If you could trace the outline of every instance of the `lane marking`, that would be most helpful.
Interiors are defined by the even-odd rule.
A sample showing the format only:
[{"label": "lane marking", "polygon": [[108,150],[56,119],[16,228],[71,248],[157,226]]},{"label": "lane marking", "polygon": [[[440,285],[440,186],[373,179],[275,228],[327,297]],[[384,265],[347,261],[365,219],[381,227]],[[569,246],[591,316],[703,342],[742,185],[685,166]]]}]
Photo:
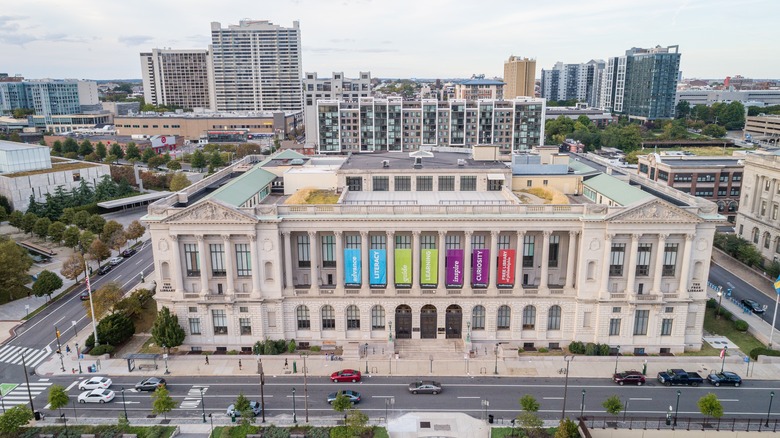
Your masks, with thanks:
[{"label": "lane marking", "polygon": [[563,400],[563,397],[543,397],[543,399],[548,400]]},{"label": "lane marking", "polygon": [[481,399],[481,397],[477,396],[459,396],[456,398],[461,399]]},{"label": "lane marking", "polygon": [[629,400],[634,401],[651,401],[654,399],[650,398],[629,398]]},{"label": "lane marking", "polygon": [[73,381],[65,390],[66,392],[69,391],[80,382],[78,381]]}]

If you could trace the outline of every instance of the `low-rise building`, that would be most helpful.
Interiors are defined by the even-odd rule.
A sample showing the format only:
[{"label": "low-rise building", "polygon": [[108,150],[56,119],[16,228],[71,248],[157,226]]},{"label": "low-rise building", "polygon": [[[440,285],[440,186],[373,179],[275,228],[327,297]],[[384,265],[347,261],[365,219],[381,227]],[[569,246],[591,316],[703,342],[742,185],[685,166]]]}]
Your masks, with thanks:
[{"label": "low-rise building", "polygon": [[751,140],[758,141],[764,141],[776,144],[780,141],[780,115],[762,115],[758,116],[747,116],[744,130],[745,136],[750,135]]}]

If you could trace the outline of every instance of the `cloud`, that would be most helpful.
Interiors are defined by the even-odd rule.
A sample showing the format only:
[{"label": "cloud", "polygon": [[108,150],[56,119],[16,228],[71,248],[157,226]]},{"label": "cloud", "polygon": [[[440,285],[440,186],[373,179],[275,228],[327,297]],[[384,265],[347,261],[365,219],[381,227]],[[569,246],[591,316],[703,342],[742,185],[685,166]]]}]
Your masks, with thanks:
[{"label": "cloud", "polygon": [[117,38],[117,41],[128,46],[132,46],[147,45],[151,43],[154,39],[153,37],[145,35],[130,35],[128,36],[121,36]]}]

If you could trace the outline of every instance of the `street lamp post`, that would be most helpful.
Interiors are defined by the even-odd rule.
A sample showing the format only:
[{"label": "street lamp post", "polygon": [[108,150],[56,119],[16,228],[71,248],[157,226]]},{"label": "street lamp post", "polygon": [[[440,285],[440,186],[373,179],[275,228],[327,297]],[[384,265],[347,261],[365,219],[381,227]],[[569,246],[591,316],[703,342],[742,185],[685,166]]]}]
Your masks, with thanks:
[{"label": "street lamp post", "polygon": [[293,408],[293,423],[295,424],[297,423],[296,408],[295,392],[296,392],[295,388],[293,386],[292,390]]},{"label": "street lamp post", "polygon": [[368,343],[365,343],[364,346],[364,352],[366,364],[365,371],[366,375],[367,374],[369,373],[368,360],[368,352],[367,354],[368,348]]},{"label": "street lamp post", "polygon": [[471,327],[471,323],[469,320],[467,323],[467,332],[466,341],[467,343],[470,342]]},{"label": "street lamp post", "polygon": [[82,372],[82,369],[80,359],[81,361],[81,356],[78,342],[75,343],[77,357],[79,368],[79,374],[83,373]]},{"label": "street lamp post", "polygon": [[723,373],[725,364],[726,352],[728,347],[726,346],[725,345],[721,353],[722,357],[722,360],[721,373]]},{"label": "street lamp post", "polygon": [[126,406],[125,392],[125,388],[123,386],[121,389],[122,399],[123,403],[124,417],[126,421],[128,420],[128,416]]},{"label": "street lamp post", "polygon": [[205,423],[206,423],[205,405],[204,402],[204,389],[202,386],[200,389],[201,400],[202,412],[202,422]]},{"label": "street lamp post", "polygon": [[617,374],[619,357],[620,357],[620,350],[621,346],[619,344],[616,348],[616,358],[614,374]]},{"label": "street lamp post", "polygon": [[433,371],[432,367],[433,359],[433,355],[429,355],[430,368],[430,372],[432,375]]},{"label": "street lamp post", "polygon": [[584,414],[585,401],[586,391],[584,388],[582,391],[581,411],[581,413],[580,417],[582,418]]},{"label": "street lamp post", "polygon": [[720,317],[720,313],[722,298],[723,294],[721,289],[723,288],[721,287],[719,287],[719,289],[717,293],[718,299],[718,306],[716,312],[716,319],[719,319]]},{"label": "street lamp post", "polygon": [[564,359],[566,362],[565,379],[564,392],[563,405],[561,419],[562,421],[565,417],[566,403],[568,387],[568,382],[569,370],[570,362],[576,358],[572,355],[564,355]]},{"label": "street lamp post", "polygon": [[23,368],[24,372],[25,380],[27,387],[28,394],[30,405],[31,412],[35,415],[35,411],[33,403],[33,400],[29,383],[28,375],[24,353],[22,350],[21,355]]},{"label": "street lamp post", "polygon": [[307,354],[303,354],[304,368],[304,398],[305,416],[305,420],[307,424],[309,422],[308,401],[308,396],[307,375],[306,358]]},{"label": "street lamp post", "polygon": [[168,350],[165,344],[163,344],[162,347],[165,352],[163,358],[164,356],[165,367],[165,371],[164,373],[165,375],[169,375],[170,374],[168,366],[168,356],[169,348]]},{"label": "street lamp post", "polygon": [[258,363],[260,378],[261,403],[262,423],[265,423],[265,415],[264,392],[264,386],[265,382],[262,361],[258,355]]},{"label": "street lamp post", "polygon": [[677,425],[677,421],[679,410],[679,402],[681,394],[681,390],[677,390],[676,395],[677,396],[676,403],[674,419],[673,426],[676,427]]},{"label": "street lamp post", "polygon": [[495,345],[495,360],[494,375],[498,375],[497,363],[499,346],[501,344],[497,343]]},{"label": "street lamp post", "polygon": [[769,420],[771,412],[771,408],[774,395],[775,395],[773,390],[771,393],[770,391],[770,400],[767,415],[765,426],[765,427],[769,427]]}]

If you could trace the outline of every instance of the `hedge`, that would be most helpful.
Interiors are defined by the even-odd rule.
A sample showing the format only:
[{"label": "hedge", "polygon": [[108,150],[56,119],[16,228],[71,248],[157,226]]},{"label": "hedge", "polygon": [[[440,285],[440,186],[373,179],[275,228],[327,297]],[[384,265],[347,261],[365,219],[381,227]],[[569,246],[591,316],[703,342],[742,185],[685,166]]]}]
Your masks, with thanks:
[{"label": "hedge", "polygon": [[750,351],[749,355],[753,360],[757,360],[759,355],[770,356],[780,356],[780,351],[771,349],[764,347],[759,347]]}]

